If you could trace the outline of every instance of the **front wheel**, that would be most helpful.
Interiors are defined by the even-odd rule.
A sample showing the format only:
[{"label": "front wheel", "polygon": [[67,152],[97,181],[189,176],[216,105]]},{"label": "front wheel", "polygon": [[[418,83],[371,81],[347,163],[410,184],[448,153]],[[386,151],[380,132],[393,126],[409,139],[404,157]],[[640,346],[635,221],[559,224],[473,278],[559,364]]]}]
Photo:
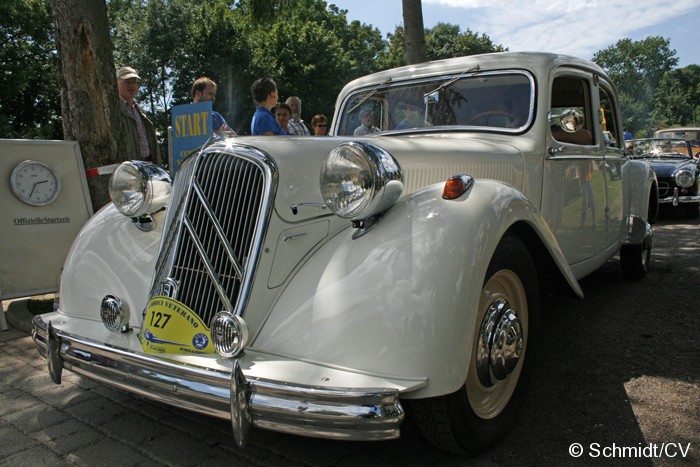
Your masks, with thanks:
[{"label": "front wheel", "polygon": [[500,242],[489,265],[478,305],[471,355],[467,356],[467,377],[464,385],[453,394],[408,402],[419,428],[427,440],[438,448],[460,454],[475,454],[483,451],[495,443],[509,431],[522,400],[533,363],[535,335],[539,314],[539,287],[534,263],[524,243],[516,236],[507,234]]}]

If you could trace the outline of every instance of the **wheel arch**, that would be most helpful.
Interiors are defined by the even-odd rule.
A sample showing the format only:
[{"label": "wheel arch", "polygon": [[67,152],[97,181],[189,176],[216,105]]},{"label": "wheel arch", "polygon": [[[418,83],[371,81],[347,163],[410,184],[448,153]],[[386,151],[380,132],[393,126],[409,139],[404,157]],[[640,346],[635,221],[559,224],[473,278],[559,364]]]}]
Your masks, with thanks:
[{"label": "wheel arch", "polygon": [[567,277],[555,260],[550,251],[536,231],[531,225],[523,221],[518,221],[509,227],[507,231],[512,233],[521,239],[525,244],[530,253],[536,268],[540,289],[543,295],[553,292],[562,293],[575,296],[580,296],[580,289],[577,283],[572,283]]}]

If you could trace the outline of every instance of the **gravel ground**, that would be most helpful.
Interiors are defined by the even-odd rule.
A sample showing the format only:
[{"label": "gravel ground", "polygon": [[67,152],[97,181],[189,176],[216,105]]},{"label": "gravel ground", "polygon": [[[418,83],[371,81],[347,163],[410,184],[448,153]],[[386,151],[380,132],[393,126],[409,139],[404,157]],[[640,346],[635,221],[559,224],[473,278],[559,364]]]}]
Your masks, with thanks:
[{"label": "gravel ground", "polygon": [[[653,258],[649,276],[638,282],[629,282],[621,277],[616,258],[581,282],[586,297],[582,300],[559,295],[548,297],[544,304],[542,328],[537,365],[528,398],[512,433],[485,456],[502,465],[598,465],[700,465],[700,315],[697,303],[700,267],[699,221],[681,219],[661,219],[654,227]],[[571,457],[569,450],[572,443],[579,443],[584,450],[580,458]]]}]

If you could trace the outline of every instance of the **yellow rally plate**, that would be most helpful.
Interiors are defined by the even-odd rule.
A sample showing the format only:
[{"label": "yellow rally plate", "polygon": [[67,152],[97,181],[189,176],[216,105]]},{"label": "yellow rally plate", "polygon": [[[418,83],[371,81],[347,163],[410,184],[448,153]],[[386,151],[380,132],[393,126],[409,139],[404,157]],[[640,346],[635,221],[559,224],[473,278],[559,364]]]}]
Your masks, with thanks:
[{"label": "yellow rally plate", "polygon": [[210,354],[216,352],[211,342],[211,334],[209,329],[197,315],[184,304],[170,298],[157,295],[149,300],[139,338],[145,351],[149,353],[202,354]]}]

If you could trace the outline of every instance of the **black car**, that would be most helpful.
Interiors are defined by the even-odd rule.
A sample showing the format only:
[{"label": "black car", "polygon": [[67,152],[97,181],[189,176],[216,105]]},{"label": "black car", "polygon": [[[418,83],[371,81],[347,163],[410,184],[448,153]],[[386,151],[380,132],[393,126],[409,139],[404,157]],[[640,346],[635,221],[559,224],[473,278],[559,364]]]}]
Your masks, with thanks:
[{"label": "black car", "polygon": [[677,210],[681,210],[689,218],[700,218],[700,168],[698,164],[698,160],[693,157],[692,147],[689,141],[683,139],[669,138],[632,139],[626,142],[628,152],[632,158],[643,159],[651,164],[658,179],[659,205],[665,205]]}]

